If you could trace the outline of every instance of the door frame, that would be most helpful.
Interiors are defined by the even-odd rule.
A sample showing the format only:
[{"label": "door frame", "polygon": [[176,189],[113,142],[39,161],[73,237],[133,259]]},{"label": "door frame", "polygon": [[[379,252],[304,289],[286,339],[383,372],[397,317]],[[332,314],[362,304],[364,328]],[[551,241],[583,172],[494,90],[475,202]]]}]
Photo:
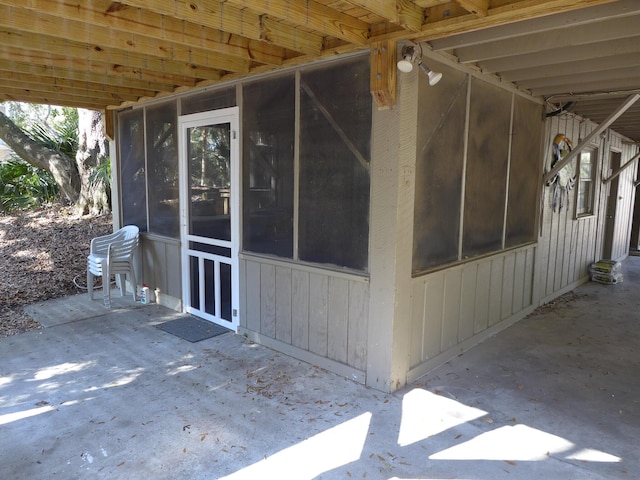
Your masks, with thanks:
[{"label": "door frame", "polygon": [[[183,312],[190,313],[237,332],[241,315],[239,298],[240,294],[239,275],[240,221],[241,213],[240,209],[241,185],[240,162],[239,106],[180,116],[178,118],[178,128],[180,212],[180,220],[182,300]],[[189,128],[228,123],[230,126],[230,211],[231,241],[216,240],[216,243],[231,249],[231,257],[228,261],[231,265],[231,322],[211,315],[201,310],[191,307],[191,290],[190,257],[189,241],[195,238],[189,234],[189,223],[190,201],[188,194],[190,184],[188,162],[188,146],[186,133]],[[199,282],[200,286],[200,297],[202,302],[204,288],[203,282]],[[216,305],[220,304],[218,295]],[[206,256],[211,254],[203,254],[199,256]]]}]

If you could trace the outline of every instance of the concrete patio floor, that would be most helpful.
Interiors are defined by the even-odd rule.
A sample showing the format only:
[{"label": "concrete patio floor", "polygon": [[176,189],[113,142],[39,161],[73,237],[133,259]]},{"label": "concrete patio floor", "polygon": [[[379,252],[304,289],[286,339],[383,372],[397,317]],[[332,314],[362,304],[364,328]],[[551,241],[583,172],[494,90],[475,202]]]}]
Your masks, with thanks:
[{"label": "concrete patio floor", "polygon": [[442,479],[597,479],[640,478],[640,348],[640,257],[630,257],[624,264],[624,283],[611,286],[588,283],[392,395],[381,393],[227,333],[193,344],[153,327],[157,324],[178,317],[177,313],[155,305],[141,306],[117,297],[112,312],[83,295],[33,305],[29,312],[49,327],[0,340],[0,477],[8,479],[178,479]]}]

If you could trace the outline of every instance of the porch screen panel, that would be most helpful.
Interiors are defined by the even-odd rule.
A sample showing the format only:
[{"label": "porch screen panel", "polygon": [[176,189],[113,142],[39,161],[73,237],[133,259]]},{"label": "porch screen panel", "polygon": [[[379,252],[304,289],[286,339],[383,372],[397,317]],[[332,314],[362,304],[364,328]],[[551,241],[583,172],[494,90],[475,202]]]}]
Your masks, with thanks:
[{"label": "porch screen panel", "polygon": [[462,259],[502,249],[509,144],[509,140],[512,94],[487,83],[473,79],[471,86],[468,151],[466,172]]},{"label": "porch screen panel", "polygon": [[137,225],[142,232],[147,230],[147,206],[145,160],[144,123],[144,114],[142,108],[121,113],[118,115],[119,161],[122,200],[121,205],[123,225]]},{"label": "porch screen panel", "polygon": [[467,84],[467,75],[452,69],[439,65],[431,67],[444,73],[442,80],[434,87],[429,86],[425,75],[419,75],[416,172],[414,224],[413,262],[412,269],[415,273],[458,260],[462,179],[463,172],[464,140],[463,136],[466,112]]},{"label": "porch screen panel", "polygon": [[367,56],[336,65],[319,67],[302,72],[300,88],[300,189],[298,222],[299,228],[299,260],[339,266],[362,271],[368,270],[370,161],[372,99],[369,89],[369,66]]},{"label": "porch screen panel", "polygon": [[295,78],[292,74],[282,77],[254,82],[243,86],[243,249],[249,251],[276,255],[281,257],[292,258],[293,254],[294,176],[295,91]]},{"label": "porch screen panel", "polygon": [[148,174],[148,190],[149,228],[150,232],[175,238],[179,237],[179,190],[178,167],[177,138],[177,122],[176,101],[165,104],[148,107],[146,113],[147,162]]},{"label": "porch screen panel", "polygon": [[235,86],[222,89],[200,93],[181,99],[181,115],[197,113],[219,109],[236,106],[236,88]]},{"label": "porch screen panel", "polygon": [[535,241],[538,182],[535,180],[540,178],[540,153],[542,130],[542,106],[518,96],[515,96],[512,140],[511,163],[509,181],[505,247],[511,247]]}]

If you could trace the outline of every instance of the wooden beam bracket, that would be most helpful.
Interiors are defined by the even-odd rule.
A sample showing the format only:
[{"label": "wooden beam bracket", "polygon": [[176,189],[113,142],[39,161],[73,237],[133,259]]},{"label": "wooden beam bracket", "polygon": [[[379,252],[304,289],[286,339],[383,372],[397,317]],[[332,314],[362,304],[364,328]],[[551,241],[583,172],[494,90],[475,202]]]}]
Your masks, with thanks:
[{"label": "wooden beam bracket", "polygon": [[389,109],[396,105],[396,82],[397,78],[396,67],[397,48],[396,41],[392,40],[382,40],[384,41],[372,42],[370,49],[370,87],[371,93],[379,109]]}]

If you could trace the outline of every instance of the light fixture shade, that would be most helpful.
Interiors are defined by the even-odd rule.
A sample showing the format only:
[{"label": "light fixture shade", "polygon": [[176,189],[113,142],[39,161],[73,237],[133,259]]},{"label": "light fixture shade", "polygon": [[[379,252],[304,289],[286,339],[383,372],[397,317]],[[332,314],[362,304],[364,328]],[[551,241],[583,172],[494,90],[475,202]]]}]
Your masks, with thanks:
[{"label": "light fixture shade", "polygon": [[439,72],[435,72],[425,65],[420,61],[419,64],[420,68],[425,72],[428,78],[428,82],[430,86],[433,86],[437,84],[442,78],[443,74]]},{"label": "light fixture shade", "polygon": [[443,73],[430,71],[427,75],[428,75],[429,81],[429,85],[432,86],[436,85],[442,78],[442,74]]},{"label": "light fixture shade", "polygon": [[413,69],[413,64],[410,56],[407,56],[397,62],[397,67],[401,72],[408,73],[412,71]]},{"label": "light fixture shade", "polygon": [[397,67],[401,72],[408,73],[413,70],[413,63],[416,57],[416,52],[414,47],[410,45],[406,45],[402,48],[401,55],[402,59],[397,62]]}]

